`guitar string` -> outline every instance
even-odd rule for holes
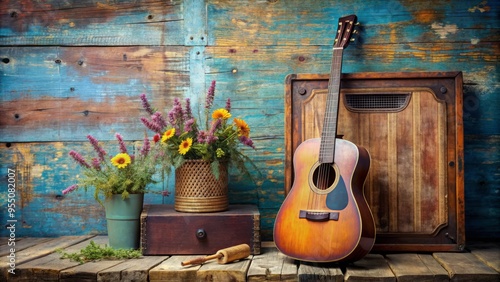
[[[327,99],[324,127],[328,129],[333,126],[333,133],[328,130],[323,129],[321,142],[324,146],[320,146],[320,162],[318,170],[317,179],[316,183],[319,190],[324,190],[329,188],[330,178],[336,176],[331,174],[331,166],[334,162],[336,135],[336,124],[337,116],[332,116],[333,108],[337,108],[338,112],[338,101],[340,77],[341,73],[342,53],[343,48],[334,47],[332,66],[332,76],[329,81],[328,85],[329,91]],[[320,201],[326,196],[324,194],[312,193],[312,208],[319,211],[324,201]],[[325,159],[329,154],[333,154],[333,161],[331,164],[329,159]],[[326,149],[330,149],[332,152],[325,152]],[[331,93],[335,93],[337,97],[333,97]],[[334,86],[338,89],[333,89]]]
[[[336,175],[334,169],[329,168],[335,164],[335,149],[338,112],[340,96],[340,81],[342,62],[342,56],[344,44],[347,39],[343,36],[346,28],[346,26],[339,23],[338,36],[337,35],[338,41],[334,42],[332,63],[330,77],[328,84],[328,92],[326,110],[321,139],[319,157],[319,164],[316,184],[316,188],[321,190],[328,189],[328,185],[330,182],[330,173],[333,169],[333,177],[341,177]],[[309,209],[313,208],[315,210],[319,211],[320,201],[324,196],[324,194],[319,195],[315,192],[313,193],[309,193],[308,201]],[[326,160],[325,151],[327,149],[331,149],[327,156],[330,157],[329,153],[333,155],[331,159],[332,163],[330,163],[330,158]],[[336,108],[335,115],[331,121],[332,106]],[[333,125],[333,136],[329,136],[330,130],[325,130],[325,128],[329,129]],[[334,91],[337,97],[332,97]],[[336,90],[332,88],[336,86]],[[331,144],[327,142],[332,142]]]

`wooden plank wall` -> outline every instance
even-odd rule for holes
[[[103,211],[89,193],[80,192],[62,197],[61,192],[80,172],[67,155],[72,148],[85,153],[91,152],[84,137],[89,133],[113,147],[113,132],[121,132],[130,143],[143,139],[144,130],[138,118],[142,114],[138,95],[145,92],[158,108],[168,107],[174,97],[190,97],[194,104],[202,103],[206,89],[212,80],[217,80],[217,104],[229,97],[233,100],[233,113],[249,122],[257,150],[245,150],[262,171],[255,185],[232,174],[230,202],[257,204],[261,212],[263,240],[271,240],[274,217],[284,197],[284,78],[289,73],[328,73],[337,18],[354,12],[362,23],[360,38],[344,52],[343,72],[454,71],[464,71],[464,97],[466,228],[468,237],[499,237],[500,195],[500,130],[499,121],[500,99],[498,74],[500,1],[435,0],[313,1],[289,0],[225,0],[84,0],[80,1],[38,0],[0,1],[0,128],[1,206],[6,206],[7,168],[17,171],[16,217],[19,223],[16,236],[51,236],[102,233],[106,230]],[[173,199],[150,193],[146,198],[146,203],[172,203]],[[172,180],[153,186],[152,191],[173,190]],[[2,208],[0,223],[7,223],[7,212]],[[7,230],[1,229],[0,236],[7,236]]]

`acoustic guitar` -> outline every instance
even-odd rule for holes
[[[364,196],[363,188],[370,164],[370,157],[367,150],[346,140],[336,138],[343,49],[349,45],[357,17],[351,14],[339,19],[338,29],[333,49],[333,56],[329,81],[326,110],[321,138],[310,139],[303,142],[298,146],[293,156],[294,174],[294,182],[277,215],[274,227],[274,240],[278,250],[288,256],[299,260],[315,262],[350,262],[358,260],[365,256],[372,248],[375,240],[375,226],[372,214]]]

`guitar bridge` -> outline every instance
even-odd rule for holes
[[[331,220],[338,221],[339,217],[339,212],[330,212],[312,211],[300,210],[299,214],[299,218],[304,218],[311,221],[316,221],[318,222]]]

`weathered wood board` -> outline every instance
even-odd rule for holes
[[[389,266],[386,262],[385,258],[381,255],[375,254],[368,254],[367,256],[351,265],[348,265],[345,272],[344,281],[352,282],[361,281],[366,281],[367,277],[369,277],[369,281],[390,282],[395,282],[396,278],[394,274]]]
[[[496,204],[500,199],[497,189],[500,185],[497,169],[500,159],[497,146],[500,133],[498,118],[500,99],[497,74],[499,57],[498,17],[500,5],[499,1],[433,1],[431,6],[424,0],[398,1],[318,1],[177,0],[69,1],[47,0],[43,1],[3,1],[0,6],[0,166],[3,170],[18,163],[18,171],[25,167],[24,176],[35,175],[31,183],[17,190],[17,198],[23,201],[17,215],[25,221],[21,234],[45,236],[104,233],[102,213],[94,210],[84,217],[76,215],[79,209],[90,204],[91,199],[80,194],[56,199],[59,183],[70,182],[62,178],[78,174],[78,170],[65,155],[49,163],[42,157],[36,157],[30,165],[15,159],[15,148],[20,144],[43,156],[44,147],[39,142],[50,144],[85,140],[85,135],[90,133],[102,140],[111,140],[114,132],[118,131],[131,141],[141,140],[145,130],[137,120],[141,112],[138,94],[147,93],[159,108],[168,108],[173,97],[191,98],[199,105],[211,80],[218,80],[218,103],[229,97],[234,100],[234,113],[249,122],[257,150],[245,150],[261,171],[255,184],[232,174],[230,203],[258,204],[261,213],[262,239],[271,240],[274,217],[284,197],[284,77],[291,73],[328,73],[337,18],[355,12],[361,23],[361,35],[345,55],[343,72],[464,71],[465,184],[467,201],[466,226],[469,237],[498,237],[500,208]],[[67,173],[64,177],[53,177],[53,181],[39,181],[40,169],[49,164],[56,173]],[[172,201],[157,196],[153,202]],[[71,220],[55,213],[72,215]],[[77,221],[85,222],[83,229],[78,227]],[[68,150],[73,144],[61,143]],[[50,173],[44,168],[40,177]],[[5,222],[6,217],[0,213],[0,221]],[[0,230],[0,236],[6,236],[5,230]],[[26,202],[27,196],[35,200]],[[6,186],[2,177],[0,184]],[[173,184],[166,182],[164,188]]]
[[[468,248],[471,249],[471,253],[477,257],[484,263],[498,272],[500,272],[500,244],[498,243],[495,244],[491,243],[479,243],[477,244],[473,244]]]
[[[247,281],[251,282],[252,281],[298,281],[298,267],[294,260],[282,254],[274,247],[267,247],[262,249],[262,254],[253,257],[253,259],[247,273]]]
[[[163,2],[152,0],[130,1],[123,1],[110,3],[90,0],[76,2],[48,1],[44,2],[32,1],[27,2],[15,1],[2,5],[2,9],[0,9],[1,25],[9,28],[8,36],[1,36],[0,45],[179,45],[185,43],[182,32],[184,19],[182,0]]]
[[[38,258],[43,257],[49,254],[54,252],[56,249],[68,247],[83,241],[92,236],[67,236],[62,240],[55,238],[30,247],[15,253],[14,254],[15,257],[14,266],[29,262]],[[3,281],[7,280],[10,275],[16,276],[12,274],[6,270],[13,268],[10,265],[10,258],[7,256],[3,256],[0,260],[1,265],[0,270],[0,277]]]
[[[185,47],[134,47],[28,47],[20,49],[16,47],[0,47],[0,57],[10,60],[8,64],[3,63],[2,92],[0,107],[0,134],[3,142],[83,141],[87,134],[92,134],[100,140],[114,140],[114,132],[121,132],[126,140],[142,140],[146,131],[139,118],[146,115],[141,105],[140,94],[145,92],[151,100],[155,101],[155,106],[163,108],[171,101],[160,99],[160,93],[164,93],[170,97],[182,97],[189,87],[189,49]],[[21,82],[17,77],[23,77]]]
[[[202,267],[199,265],[194,265],[187,267],[182,266],[181,262],[192,259],[197,258],[197,256],[175,256],[171,257],[149,271],[149,278],[151,282],[182,281],[196,281],[196,272]]]
[[[215,261],[211,261],[206,263],[202,265],[196,273],[197,281],[228,281],[243,282],[247,281],[246,278],[248,269],[252,261],[253,255],[248,256],[250,257],[226,264],[219,264]]]
[[[35,238],[29,237],[31,238],[19,238],[12,240],[10,240],[6,238],[2,238],[2,244],[0,247],[0,256],[5,256],[11,253],[11,249],[18,251],[31,247],[43,242],[51,240],[51,238],[39,237]]]
[[[308,281],[312,282],[317,281],[325,281],[340,282],[344,281],[344,276],[341,269],[338,265],[330,265],[332,266],[315,264],[305,263],[301,263],[298,269],[298,275],[299,281]]]
[[[431,255],[421,254],[391,254],[385,256],[388,263],[398,282],[409,282],[418,280],[419,281],[426,282],[449,281],[448,274],[436,261],[432,259]]]
[[[18,266],[16,270],[16,279],[45,279],[51,281],[57,281],[59,278],[59,274],[62,270],[73,267],[78,266],[80,263],[66,259],[61,259],[62,254],[55,252],[40,258],[29,261]],[[63,249],[61,249],[68,253],[75,253],[86,247],[92,240],[97,244],[102,245],[107,243],[108,241],[107,237],[103,236],[99,236],[97,237],[92,237],[79,243]]]
[[[101,271],[97,275],[97,281],[127,281],[148,282],[149,270],[156,266],[169,257],[165,256],[147,256],[137,259],[133,259],[127,260],[122,263]]]
[[[453,255],[449,253],[434,253],[433,256],[448,272],[451,281],[474,281],[483,282],[481,281],[489,282],[498,281],[500,278],[500,274],[480,261],[477,257],[470,253],[460,253]]]

